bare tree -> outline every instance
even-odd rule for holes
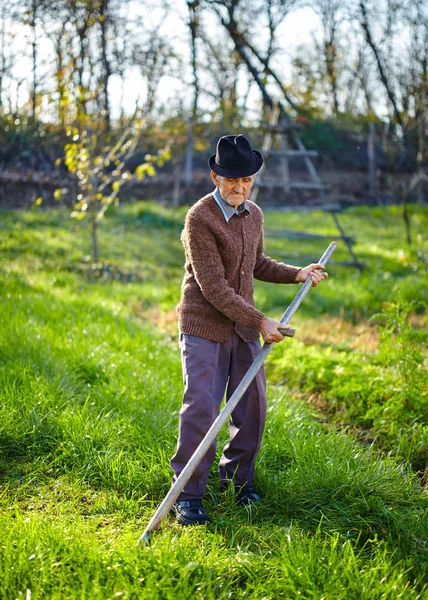
[[[199,86],[197,50],[197,42],[199,26],[200,12],[200,4],[199,0],[189,0],[187,4],[189,15],[188,25],[190,30],[191,50],[191,61],[193,80],[193,104],[189,118],[187,140],[184,169],[184,179],[186,187],[190,187],[192,182],[193,172],[194,133],[194,129],[197,121],[198,114],[198,100],[200,91]]]
[[[88,100],[88,96],[86,92],[90,89],[91,71],[91,59],[89,42],[90,38],[90,29],[94,26],[95,18],[95,7],[91,1],[88,4],[80,7],[76,6],[73,7],[74,17],[74,25],[78,36],[79,48],[76,64],[76,70],[78,93],[78,105],[81,111],[85,111]],[[87,82],[85,85],[85,72]]]
[[[155,26],[151,31],[147,31],[139,20],[141,28],[139,31],[139,42],[134,41],[132,52],[132,60],[135,65],[139,67],[141,74],[145,81],[147,90],[146,95],[144,112],[148,117],[152,114],[156,101],[156,94],[160,81],[162,77],[173,72],[171,65],[173,60],[176,56],[168,39],[159,34],[159,25]]]
[[[428,121],[428,5],[421,0],[415,0],[407,14],[410,36],[408,49],[401,61],[400,75],[399,79],[404,98],[403,104],[409,114],[409,121],[407,126],[409,134],[416,139],[416,177],[418,179],[417,190],[419,204],[423,202],[425,177],[424,172],[427,161],[425,154],[426,140],[426,129]]]
[[[36,123],[39,97],[39,40],[41,32],[41,28],[45,18],[48,7],[48,0],[21,0],[16,6],[16,20],[29,29],[29,39],[31,59],[31,85],[30,89],[31,117],[33,123]]]
[[[126,35],[126,22],[121,17],[121,12],[129,6],[129,0],[98,0],[98,19],[100,26],[100,90],[101,96],[100,101],[103,118],[102,120],[104,128],[109,133],[111,129],[111,111],[108,86],[110,78],[114,73],[122,72],[122,68],[118,61],[117,50],[117,44],[114,43],[116,37],[122,40],[125,48],[127,44]],[[122,53],[122,59],[126,57]]]
[[[99,18],[101,33],[101,76],[100,78],[102,90],[102,110],[104,118],[103,121],[107,132],[109,132],[111,128],[111,123],[110,106],[108,88],[109,80],[112,73],[111,63],[108,53],[108,37],[110,28],[111,12],[110,0],[100,0],[99,11]]]
[[[411,235],[408,202],[409,192],[413,185],[406,187],[397,166],[397,153],[401,148],[403,157],[408,160],[410,156],[410,136],[415,126],[421,129],[418,133],[417,180],[423,185],[424,123],[426,119],[427,79],[428,49],[427,37],[428,19],[425,3],[419,2],[407,2],[406,0],[386,1],[380,9],[378,4],[374,5],[367,0],[360,0],[358,5],[361,25],[368,46],[372,51],[379,77],[386,94],[394,119],[401,131],[401,147],[398,138],[393,148],[392,160],[396,190],[402,201],[407,240],[411,244]],[[375,21],[378,29],[382,17],[384,21],[382,38],[375,40],[372,25]],[[394,49],[394,40],[397,44],[400,33],[399,53]],[[407,37],[401,34],[407,28]],[[403,49],[406,60],[402,61]],[[410,38],[410,44],[405,40]],[[398,26],[402,29],[397,31]]]
[[[359,7],[361,18],[361,25],[365,35],[366,42],[371,49],[375,58],[379,76],[384,87],[393,110],[395,119],[404,132],[405,127],[393,87],[389,77],[385,59],[380,48],[376,43],[372,33],[366,0],[360,0]],[[391,26],[393,10],[398,11],[400,7],[398,2],[393,6],[389,3],[387,14],[387,29]],[[390,35],[385,36],[387,40],[390,40]],[[377,6],[377,11],[380,9]]]
[[[112,38],[113,36],[111,51],[114,62],[114,66],[115,74],[119,76],[122,82],[120,106],[120,110],[121,118],[124,119],[124,88],[126,72],[131,63],[132,45],[133,43],[131,27],[132,22],[129,13],[129,3],[126,3],[126,13],[122,14],[116,14],[115,18],[111,21]]]
[[[339,90],[339,77],[340,67],[338,57],[341,52],[340,48],[339,35],[341,25],[344,19],[343,4],[340,0],[312,0],[312,5],[320,18],[323,38],[320,50],[321,50],[325,65],[326,78],[331,91],[333,113],[339,114],[339,100],[338,96]]]
[[[12,52],[10,47],[14,37],[14,33],[9,30],[8,26],[15,17],[13,9],[10,4],[3,0],[0,7],[0,116],[3,112],[4,108],[4,92],[6,79],[11,77],[11,74],[16,57]]]
[[[202,71],[210,74],[204,86],[204,93],[209,95],[216,103],[216,109],[221,115],[221,119],[226,123],[229,119],[229,115],[235,114],[239,111],[237,103],[238,97],[238,92],[237,87],[239,71],[242,61],[233,44],[229,37],[221,32],[214,37],[205,30],[201,30],[200,35],[204,45],[204,50],[201,61]]]
[[[56,84],[56,91],[58,95],[58,116],[59,122],[64,129],[67,123],[67,98],[69,65],[67,59],[66,44],[66,40],[68,36],[67,27],[67,21],[65,18],[55,19],[54,26],[49,29],[49,35],[54,47],[55,59],[55,69],[54,76]]]
[[[262,2],[257,0],[252,3],[239,0],[205,0],[206,5],[210,6],[230,35],[235,45],[236,50],[247,67],[262,93],[264,104],[270,106],[272,101],[266,89],[265,77],[270,76],[278,85],[287,103],[297,110],[297,106],[289,96],[280,77],[270,64],[275,48],[275,31],[287,13],[298,6],[298,0],[272,0],[272,2]],[[261,16],[267,7],[267,11],[269,27],[269,39],[267,47],[263,53],[251,40],[252,26],[259,25]]]

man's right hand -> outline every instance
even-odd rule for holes
[[[284,336],[278,331],[278,328],[285,329],[289,329],[289,325],[275,321],[276,320],[266,317],[264,317],[259,327],[259,331],[263,338],[264,342],[268,343],[279,342],[284,340]]]

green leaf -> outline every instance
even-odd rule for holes
[[[145,169],[145,164],[143,164],[138,166],[137,165],[135,172],[138,179],[144,179],[145,175],[146,167]]]

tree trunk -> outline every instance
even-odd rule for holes
[[[189,25],[191,37],[191,42],[192,60],[191,58],[193,77],[193,100],[192,113],[188,123],[187,144],[186,149],[184,171],[184,181],[187,189],[191,186],[193,178],[193,164],[194,142],[194,130],[197,120],[198,103],[199,93],[199,80],[197,70],[197,44],[196,46],[198,27],[198,13],[199,1],[195,0],[191,2],[188,1],[189,17]]]
[[[188,188],[191,186],[193,177],[193,162],[194,140],[194,127],[193,112],[188,121],[187,136],[187,140],[184,163],[184,172],[183,176],[185,187]]]
[[[37,22],[37,4],[35,0],[33,0],[32,4],[32,8],[30,22],[30,27],[32,31],[32,40],[31,44],[32,48],[32,77],[31,102],[32,120],[35,125],[36,119],[37,95],[37,34],[36,30]]]
[[[424,200],[424,178],[422,177],[423,171],[424,145],[424,110],[422,109],[419,117],[418,124],[418,142],[417,165],[417,175],[421,177],[417,186],[417,200],[419,204],[423,204]]]
[[[62,129],[65,129],[66,123],[66,115],[67,111],[64,105],[64,100],[66,92],[65,75],[64,55],[62,46],[62,42],[65,31],[65,23],[63,23],[60,31],[55,41],[56,65],[56,72],[55,74],[57,86],[57,90],[59,95],[58,112],[58,116]]]
[[[267,92],[264,84],[261,80],[257,70],[251,62],[250,58],[249,58],[240,36],[237,33],[232,22],[227,23],[222,17],[221,19],[222,23],[229,32],[234,43],[237,51],[240,56],[245,63],[247,67],[257,84],[262,94],[264,103],[271,108],[273,107],[273,100]]]
[[[390,85],[383,66],[379,51],[371,35],[365,3],[361,0],[359,5],[362,17],[361,25],[364,32],[366,41],[374,54],[381,80],[384,86],[393,109],[395,118],[399,124],[404,134],[404,124],[399,110],[397,105],[394,93]]]
[[[103,102],[104,118],[103,116],[104,130],[109,133],[111,129],[111,119],[109,98],[108,87],[109,79],[112,73],[110,62],[107,55],[108,35],[109,8],[108,4],[109,0],[101,0],[100,7],[101,44],[102,81],[103,97]]]
[[[1,37],[0,74],[0,116],[3,112],[3,79],[5,72],[6,68],[6,64],[5,47],[6,47],[5,40],[5,36],[6,32],[5,30],[6,10],[4,3],[1,10],[1,34],[0,32]]]
[[[327,76],[330,86],[332,95],[333,105],[333,111],[336,116],[339,112],[338,93],[337,79],[336,66],[336,52],[335,41],[333,36],[329,41],[325,42],[325,52],[326,68]]]
[[[97,263],[99,259],[98,245],[97,232],[97,226],[96,213],[95,210],[91,216],[91,228],[92,250],[92,258],[95,263]]]
[[[375,129],[373,121],[370,121],[369,125],[368,146],[368,167],[369,191],[370,195],[374,196],[376,189],[376,171],[375,148]]]
[[[407,194],[400,188],[400,192],[402,196],[402,201],[403,209],[402,214],[405,225],[406,236],[407,244],[410,246],[412,243],[411,232],[410,217],[408,207],[407,198]]]
[[[181,194],[180,190],[181,174],[181,163],[177,160],[173,167],[173,175],[174,179],[173,188],[173,206],[177,208],[180,204]]]
[[[85,112],[87,102],[85,96],[85,92],[83,84],[83,78],[85,66],[85,62],[87,54],[86,48],[87,44],[87,23],[85,22],[82,27],[77,27],[77,29],[79,40],[79,58],[77,66],[77,83],[79,90],[77,105],[77,113],[80,115],[81,111]]]
[[[401,178],[399,174],[396,166],[394,164],[393,171],[393,176],[394,188],[401,202],[402,206],[402,217],[404,222],[406,238],[408,245],[412,245],[410,217],[408,206],[408,190],[405,190]]]

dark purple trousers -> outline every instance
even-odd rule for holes
[[[184,334],[179,335],[185,388],[179,419],[179,432],[177,450],[171,461],[175,481],[206,434],[219,413],[221,403],[226,390],[226,402],[230,398],[260,349],[260,341],[246,343],[234,332],[227,343],[214,342],[200,337]],[[264,368],[262,367],[232,413],[229,428],[229,442],[225,447],[219,463],[220,482],[233,480],[236,486],[251,484],[254,478],[255,460],[260,447],[266,418],[266,382]],[[215,458],[216,445],[214,442],[186,485],[179,499],[203,498],[210,468]]]

